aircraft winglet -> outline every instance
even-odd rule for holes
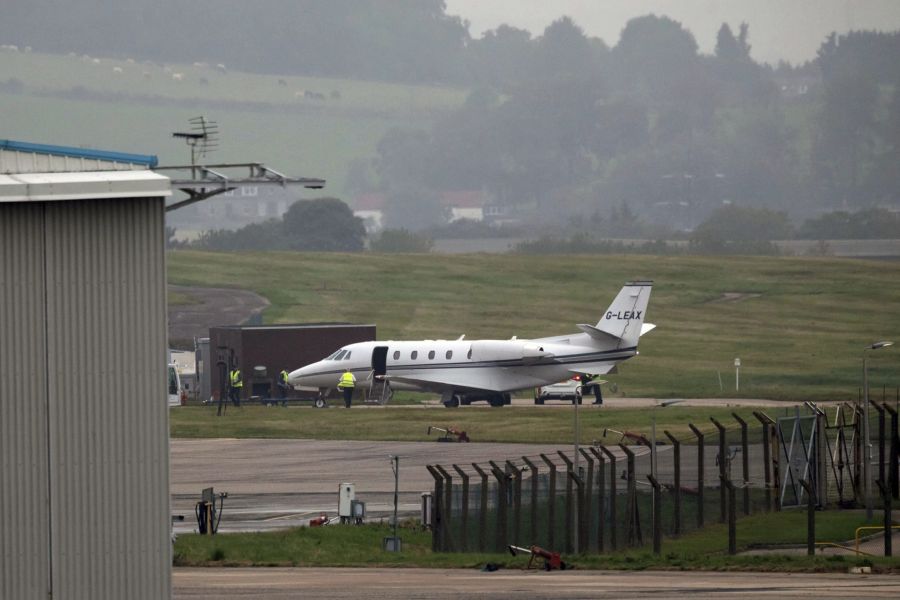
[[[618,341],[620,337],[608,332],[601,330],[594,326],[589,324],[577,324],[577,327],[592,338],[602,341]]]

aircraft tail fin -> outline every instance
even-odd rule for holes
[[[592,335],[596,340],[606,336],[610,338],[619,340],[618,347],[636,347],[643,330],[644,320],[652,287],[652,281],[636,281],[626,283],[607,310],[593,329],[597,333]]]

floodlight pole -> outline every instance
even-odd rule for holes
[[[398,520],[398,498],[399,476],[399,456],[395,455],[391,455],[390,458],[392,468],[394,475],[395,482],[393,514],[393,531],[394,543],[396,545]]]
[[[893,345],[893,341],[879,341],[865,347],[862,354],[863,364],[863,458],[863,471],[864,493],[866,509],[866,518],[869,522],[873,517],[872,477],[871,466],[871,448],[869,414],[869,394],[867,368],[867,351],[872,351],[888,347]]]

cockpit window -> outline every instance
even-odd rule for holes
[[[353,351],[348,351],[344,357],[343,360],[349,360],[351,356],[352,352]]]
[[[330,355],[323,359],[324,360],[334,360],[338,353],[342,351],[340,349],[334,352]]]
[[[347,352],[346,350],[341,350],[335,355],[334,360],[341,360],[343,357]]]

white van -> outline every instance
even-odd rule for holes
[[[168,407],[181,406],[181,384],[176,365],[174,363],[170,363],[167,370],[168,372]]]

